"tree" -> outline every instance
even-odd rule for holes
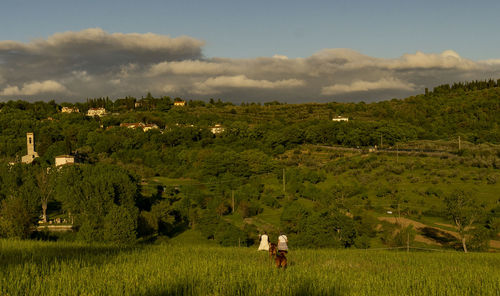
[[[33,224],[34,220],[33,216],[28,209],[28,207],[23,199],[19,197],[10,197],[3,200],[0,205],[0,236],[12,238],[27,238],[31,231],[31,227]]]
[[[98,165],[84,165],[63,167],[60,172],[55,196],[62,204],[63,209],[75,216],[75,224],[79,229],[78,236],[87,241],[95,241],[110,240],[116,242],[129,242],[131,238],[135,238],[138,214],[136,204],[139,194],[138,180],[126,171],[116,166],[96,164]],[[119,230],[113,224],[121,226]]]
[[[18,164],[10,167],[4,167],[0,168],[0,200],[3,200],[0,204],[0,235],[8,237],[24,238],[28,237],[37,219],[37,209],[39,205],[39,195],[31,165]]]
[[[467,231],[469,230],[473,223],[477,222],[481,215],[481,210],[477,205],[477,201],[473,198],[472,198],[471,194],[463,190],[457,189],[445,198],[446,208],[447,212],[449,216],[454,222],[457,227],[460,238],[464,252],[467,253],[466,238]]]
[[[47,223],[47,209],[48,203],[51,198],[54,191],[54,183],[53,185],[54,175],[52,168],[41,168],[36,175],[36,180],[40,195],[40,199],[42,210],[42,218],[43,222]]]
[[[132,212],[124,207],[112,205],[110,211],[106,216],[104,220],[104,240],[117,244],[127,244],[134,243],[136,239],[137,218],[137,214]]]

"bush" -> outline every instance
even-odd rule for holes
[[[245,218],[257,215],[263,211],[263,210],[257,203],[251,202],[243,201],[239,203],[237,212],[238,211],[240,213],[243,218]]]
[[[113,205],[109,212],[106,216],[104,220],[104,240],[110,242],[117,244],[129,244],[135,242],[137,233],[136,234],[137,222],[137,215],[130,210],[122,206]]]
[[[28,210],[28,208],[23,199],[15,197],[17,198],[8,198],[2,201],[1,205],[0,214],[0,236],[11,238],[28,238],[31,232],[31,228],[36,220],[33,216]]]
[[[279,208],[280,206],[279,201],[278,203],[278,198],[270,194],[264,194],[261,198],[262,203],[267,206],[274,208]]]
[[[488,175],[486,179],[487,179],[487,184],[492,185],[496,184],[497,182],[498,176],[495,174],[490,174],[492,175]]]
[[[474,251],[487,251],[489,248],[489,241],[490,243],[489,233],[487,229],[483,227],[478,226],[476,227],[470,231],[470,239],[468,243],[467,242],[468,248],[469,250]]]
[[[237,227],[233,225],[226,222],[220,222],[215,238],[222,246],[247,246],[247,240],[248,236],[244,231]]]
[[[354,240],[354,245],[356,248],[365,249],[370,248],[370,239],[369,237],[365,235],[360,235],[362,236],[357,236]]]

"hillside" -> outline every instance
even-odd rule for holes
[[[141,99],[96,99],[80,104],[61,104],[80,110],[74,113],[63,113],[60,105],[53,102],[45,103],[9,102],[0,104],[0,159],[18,164],[0,167],[1,215],[6,220],[0,224],[0,235],[27,237],[43,206],[47,206],[49,220],[60,219],[74,222],[79,230],[73,238],[88,241],[144,241],[173,238],[190,229],[201,232],[204,238],[225,246],[248,245],[255,243],[260,232],[267,231],[274,237],[280,231],[286,231],[293,247],[397,247],[411,243],[415,246],[461,249],[460,239],[465,237],[471,250],[495,250],[499,232],[500,152],[500,89],[495,83],[488,85],[470,83],[465,86],[439,87],[425,95],[376,103],[283,104],[276,102],[235,106],[231,103],[190,101],[184,106],[174,106],[170,97],[154,98],[151,94]],[[457,229],[458,237],[445,231],[453,231],[454,200],[460,200],[463,210],[474,214],[465,228]],[[29,165],[18,163],[26,151],[26,132],[34,132],[35,149],[40,156]],[[54,164],[55,155],[73,155],[78,165],[46,170]],[[90,117],[84,114],[90,107],[106,107],[106,115]],[[340,115],[350,119],[346,122],[335,122],[330,119]],[[13,225],[25,225],[14,232],[9,230]],[[395,219],[413,223],[391,223]],[[15,223],[15,217],[28,217]]]

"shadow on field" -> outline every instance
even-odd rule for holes
[[[458,242],[456,237],[448,233],[435,228],[429,227],[422,227],[424,228],[419,228],[423,236],[424,236],[435,241],[443,246],[458,249],[462,248],[461,247],[460,243]]]
[[[142,296],[153,296],[160,295],[164,296],[189,295],[197,295],[196,291],[195,290],[196,285],[187,281],[185,282],[178,282],[174,284],[171,284],[167,287],[154,287],[150,289],[150,290],[143,294],[139,294]]]
[[[138,248],[111,246],[95,246],[90,245],[86,246],[57,245],[44,246],[38,246],[16,249],[5,249],[0,252],[0,266],[4,267],[27,264],[46,265],[50,264],[55,261],[59,262],[64,261],[76,261],[83,262],[87,265],[100,265],[104,264],[120,253],[131,251]]]
[[[296,296],[318,296],[329,295],[336,296],[343,295],[340,291],[339,287],[332,287],[325,289],[318,290],[311,281],[307,281],[307,282],[301,284],[298,288],[293,291],[291,295]]]

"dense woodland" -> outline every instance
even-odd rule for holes
[[[166,240],[192,228],[223,245],[253,245],[262,231],[274,234],[285,230],[293,247],[367,247],[380,245],[401,245],[426,231],[380,221],[378,217],[390,211],[414,219],[437,219],[454,225],[463,242],[441,238],[442,246],[459,249],[466,243],[473,250],[488,250],[488,240],[496,238],[499,231],[500,131],[500,81],[489,80],[440,86],[422,95],[373,103],[284,104],[279,102],[261,104],[245,103],[239,106],[213,99],[208,102],[188,100],[185,107],[173,106],[174,99],[167,97],[156,98],[149,93],[144,98],[97,98],[74,104],[67,103],[11,101],[0,104],[0,237],[47,238],[124,243]],[[50,220],[59,217],[68,223],[73,222],[76,231],[55,237],[50,233],[33,231],[43,209],[47,210]],[[40,156],[31,165],[20,164],[19,160],[26,152],[26,132],[35,132],[35,148]],[[54,169],[54,157],[63,154],[73,154],[79,164]],[[159,128],[146,131],[119,126],[123,123],[155,123]],[[85,112],[92,107],[105,107],[108,114],[102,117],[86,117]],[[60,113],[63,106],[78,107],[79,113]],[[225,128],[221,134],[215,134],[209,129],[218,123]],[[332,122],[335,116],[349,117],[349,122]],[[431,147],[433,154],[426,154],[423,147]],[[463,143],[459,150],[458,136]]]

